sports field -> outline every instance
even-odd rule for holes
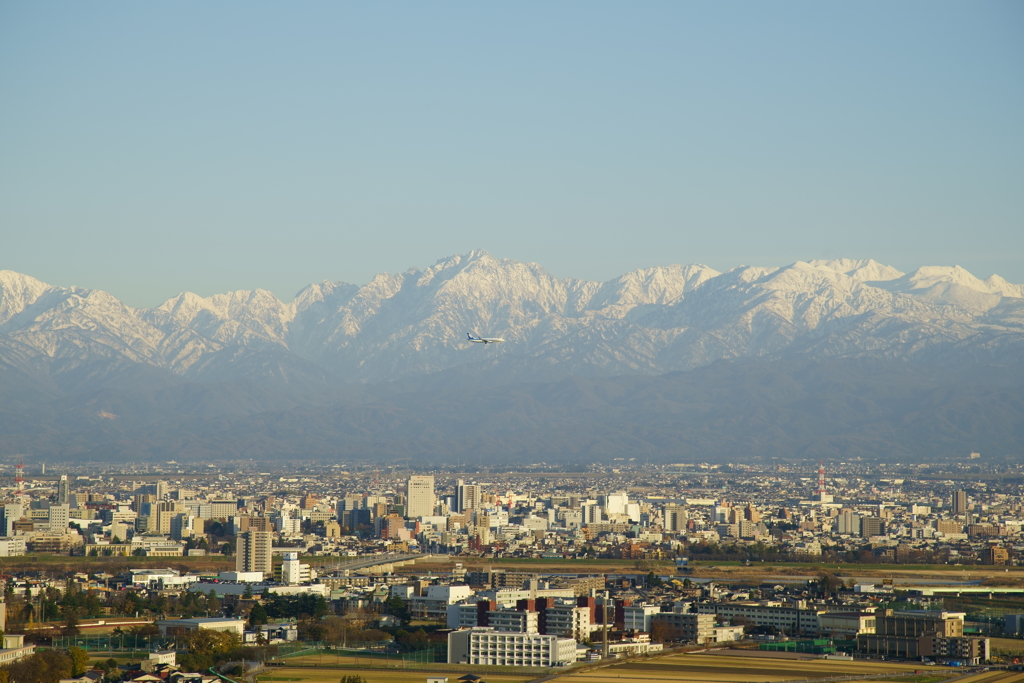
[[[290,656],[282,660],[291,668],[312,667],[350,667],[371,669],[402,668],[418,667],[415,662],[403,660],[399,655],[392,658],[362,656],[347,654],[337,654],[328,650],[321,653],[301,654],[294,656]]]
[[[921,665],[868,661],[841,661],[818,659],[780,658],[729,654],[729,650],[712,653],[671,655],[647,660],[633,661],[569,675],[559,679],[559,683],[652,683],[656,681],[683,681],[689,683],[774,683],[780,681],[859,675],[870,676],[882,674],[905,674],[923,670]],[[928,667],[921,675],[938,677],[952,672],[941,667]]]

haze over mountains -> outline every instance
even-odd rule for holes
[[[976,449],[1014,458],[1024,450],[1024,288],[994,275],[983,281],[959,267],[922,267],[908,274],[870,260],[803,261],[782,267],[741,267],[722,273],[701,265],[651,267],[603,283],[551,277],[540,265],[503,260],[478,250],[399,274],[382,273],[363,286],[328,281],[307,286],[288,304],[266,291],[238,291],[205,298],[186,292],[152,309],[131,308],[104,291],[49,285],[17,272],[0,271],[0,455],[26,454],[46,459],[346,457],[515,458],[651,457],[670,461],[762,457],[853,457],[887,453],[906,458],[946,457]],[[465,343],[466,331],[506,338],[506,344],[485,346]]]

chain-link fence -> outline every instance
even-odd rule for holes
[[[74,646],[80,647],[91,652],[105,651],[112,652],[144,652],[169,649],[177,649],[175,636],[153,635],[127,634],[114,635],[105,635],[54,636],[52,640],[53,647],[65,649]]]
[[[292,666],[336,666],[343,667],[360,666],[389,668],[446,661],[446,646],[439,645],[412,651],[402,652],[392,648],[362,644],[341,645],[318,642],[297,641],[275,644],[263,652],[269,664],[277,663]],[[174,636],[154,635],[123,634],[119,635],[98,635],[54,636],[53,647],[64,649],[76,646],[95,654],[104,653],[145,653],[161,650],[179,650],[179,639]]]
[[[280,645],[277,655],[267,661],[268,666],[285,665],[292,667],[318,667],[403,668],[411,665],[444,662],[447,658],[447,647],[442,645],[433,646],[413,651],[404,652],[383,648],[355,648],[342,645],[329,645],[322,643],[290,643]]]

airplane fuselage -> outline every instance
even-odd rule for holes
[[[484,338],[467,333],[467,337],[469,342],[476,343],[488,344],[495,343],[501,343],[505,341],[503,338]]]

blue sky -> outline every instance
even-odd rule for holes
[[[133,305],[153,305],[185,289],[204,294],[261,286],[288,300],[301,286],[320,279],[366,282],[375,272],[427,265],[441,257],[481,247],[501,257],[540,262],[555,275],[607,279],[639,266],[700,262],[722,270],[741,264],[776,265],[814,258],[871,257],[906,270],[925,264],[962,265],[983,278],[994,272],[1024,283],[1024,2],[674,2],[586,2],[284,3],[3,3],[0,7],[0,265],[53,283],[106,289]]]

